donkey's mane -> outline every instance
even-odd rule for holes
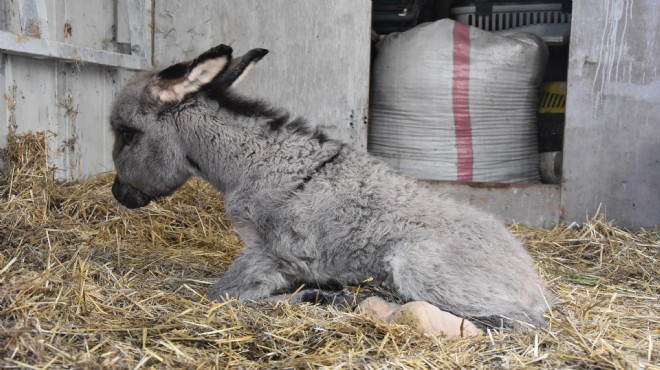
[[[218,102],[221,107],[237,115],[247,117],[266,118],[265,123],[271,131],[276,131],[283,130],[291,134],[296,134],[318,140],[321,144],[329,140],[326,134],[318,128],[312,128],[306,119],[299,117],[291,118],[291,115],[283,109],[277,108],[262,100],[246,97],[230,91],[208,93],[208,97]]]

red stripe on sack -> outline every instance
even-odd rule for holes
[[[469,106],[469,88],[470,38],[469,40],[470,27],[464,24],[456,22],[454,26],[454,51],[453,60],[454,64],[453,83],[453,109],[457,150],[458,167],[457,176],[459,181],[472,181],[473,177],[473,164],[474,160],[473,155],[471,121]]]

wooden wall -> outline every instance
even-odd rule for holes
[[[239,88],[243,93],[266,99],[324,128],[331,135],[366,151],[370,47],[370,0],[197,0],[185,2],[169,0],[6,0],[0,1],[0,42],[6,32],[22,33],[21,6],[28,2],[45,7],[47,16],[42,32],[52,40],[122,55],[131,54],[130,33],[125,19],[135,14],[120,11],[128,4],[143,6],[146,55],[161,66],[190,58],[219,42],[231,44],[237,55],[257,46],[271,50]],[[573,2],[573,10],[564,155],[564,179],[561,187],[550,185],[518,186],[514,185],[437,183],[437,189],[488,209],[505,220],[546,227],[558,222],[580,222],[599,209],[622,226],[633,228],[660,226],[660,53],[659,4],[656,0],[582,0]],[[4,96],[0,110],[0,147],[4,144],[8,127],[15,124],[19,130],[47,130],[53,133],[53,164],[60,168],[60,177],[85,176],[112,169],[108,115],[113,96],[131,72],[120,66],[73,62],[65,58],[45,59],[0,52],[0,89]]]
[[[313,124],[322,127],[331,137],[342,139],[366,151],[369,76],[371,0],[254,0],[190,1],[162,0],[155,3],[154,59],[157,65],[163,66],[192,57],[214,45],[223,43],[232,45],[235,54],[239,55],[252,48],[264,48],[271,51],[240,85],[240,91],[248,95],[262,98],[306,118]]]
[[[83,177],[113,169],[111,154],[112,141],[108,120],[110,106],[115,94],[131,72],[116,65],[103,65],[103,57],[130,54],[130,46],[117,41],[117,36],[127,24],[118,24],[118,10],[126,0],[2,0],[0,19],[0,31],[25,35],[29,31],[25,26],[26,12],[40,10],[41,23],[32,35],[16,37],[16,48],[21,47],[30,40],[36,40],[44,45],[18,54],[9,50],[5,53],[0,52],[0,89],[3,93],[3,103],[0,107],[0,146],[4,146],[9,128],[15,125],[17,132],[34,131],[48,131],[50,135],[51,165],[57,168],[57,176],[63,178]],[[91,51],[97,59],[77,60],[85,51]],[[47,54],[65,53],[56,58]],[[145,9],[144,19],[151,10]],[[66,49],[67,45],[73,45],[72,49]],[[151,4],[142,0],[143,5]],[[12,45],[2,45],[11,49]]]
[[[581,0],[573,2],[573,18],[569,67],[564,156],[564,176],[561,199],[563,221],[580,221],[600,208],[608,217],[627,227],[634,228],[660,226],[660,69],[660,3],[655,0]]]

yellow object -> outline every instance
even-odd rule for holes
[[[541,90],[539,107],[538,109],[538,113],[565,113],[566,97],[566,82],[550,82],[542,85]]]

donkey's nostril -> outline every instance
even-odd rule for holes
[[[147,205],[152,199],[152,197],[129,185],[123,183],[116,177],[114,182],[112,186],[112,193],[116,200],[120,202],[124,206],[131,209],[142,207]]]
[[[147,198],[139,197],[130,197],[126,199],[124,203],[122,203],[126,208],[133,209],[143,207],[150,203],[151,199]]]

